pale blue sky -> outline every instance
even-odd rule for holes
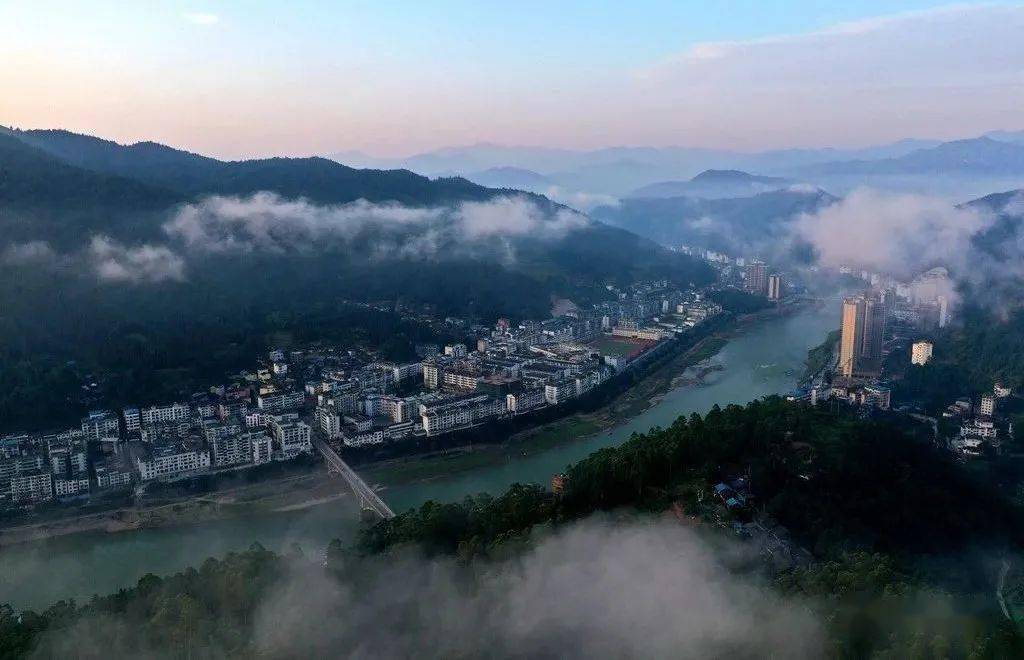
[[[223,156],[328,152],[352,147],[389,155],[474,141],[580,147],[620,144],[686,144],[747,149],[826,144],[866,144],[906,135],[945,137],[1006,126],[1021,98],[1019,31],[1014,49],[991,43],[1010,36],[1024,18],[1020,4],[944,3],[930,1],[792,2],[474,2],[453,0],[429,2],[118,2],[0,1],[0,124],[67,127],[127,141],[152,138]],[[823,98],[836,93],[833,107],[815,100],[816,90]]]

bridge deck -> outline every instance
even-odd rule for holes
[[[326,441],[314,436],[311,441],[333,470],[340,474],[350,487],[361,499],[368,506],[384,519],[390,519],[395,517],[394,513],[377,493],[365,483],[359,475],[349,466],[343,460]]]

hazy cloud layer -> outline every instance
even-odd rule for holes
[[[797,218],[794,227],[795,237],[814,246],[820,264],[830,267],[847,266],[909,278],[935,266],[947,266],[958,276],[968,271],[971,254],[971,237],[991,224],[994,218],[989,214],[966,208],[957,208],[944,199],[915,195],[887,193],[869,189],[858,189],[843,199],[812,214],[804,214]]]
[[[48,265],[57,260],[58,256],[48,242],[36,240],[23,243],[15,243],[10,245],[0,253],[0,262],[5,264],[18,266],[39,265]]]
[[[545,240],[556,240],[589,222],[584,215],[562,209],[549,214],[528,198],[515,196],[501,197],[484,202],[463,202],[452,208],[436,207],[428,208],[408,207],[397,204],[376,204],[362,200],[342,205],[319,205],[303,200],[286,200],[271,192],[260,192],[247,197],[210,197],[182,207],[163,228],[169,238],[183,242],[189,249],[211,252],[250,251],[278,252],[311,249],[325,241],[349,242],[371,233],[375,252],[395,252],[405,255],[435,256],[441,247],[466,247],[477,241],[494,238],[530,237]]]
[[[818,657],[823,637],[817,621],[803,606],[782,600],[756,580],[740,577],[724,564],[746,549],[715,550],[676,522],[611,523],[598,518],[561,531],[515,560],[468,569],[448,559],[430,561],[393,557],[376,565],[375,573],[355,587],[324,580],[316,569],[297,573],[267,599],[255,622],[257,648],[271,656],[418,657],[564,657],[567,652],[576,657]]]
[[[125,246],[108,237],[100,235],[92,238],[88,250],[88,255],[96,274],[100,280],[115,282],[152,283],[166,281],[183,281],[185,277],[185,262],[181,257],[165,246],[144,245],[131,247]]]
[[[641,113],[646,104],[652,110],[672,99],[683,105],[676,115],[679,128],[703,129],[708,137],[726,139],[741,131],[749,145],[757,147],[758,134],[774,135],[793,145],[833,144],[844,139],[862,140],[865,135],[876,142],[907,137],[964,136],[1003,125],[1016,127],[1020,122],[1017,110],[1024,101],[1021,73],[1024,68],[1024,49],[1019,48],[1019,36],[1024,29],[1024,5],[976,5],[958,5],[835,25],[815,32],[742,41],[703,43],[641,74]]]

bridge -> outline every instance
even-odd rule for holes
[[[395,517],[394,513],[377,493],[365,483],[353,469],[347,465],[334,449],[323,439],[314,434],[311,441],[324,458],[330,471],[338,474],[344,479],[355,494],[359,497],[364,508],[370,509],[384,519],[390,519]]]

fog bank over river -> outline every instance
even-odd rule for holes
[[[0,549],[0,603],[9,602],[16,608],[42,608],[61,598],[86,599],[94,593],[107,593],[132,584],[145,573],[167,574],[257,542],[271,549],[282,550],[297,542],[308,553],[321,553],[332,538],[351,536],[359,526],[355,500],[351,497],[302,510],[222,520],[201,525],[141,530],[118,533],[85,533]],[[525,456],[510,455],[508,462],[436,479],[387,488],[381,495],[395,511],[402,511],[430,499],[455,500],[477,492],[499,493],[516,481],[548,483],[552,475],[599,448],[624,442],[632,433],[670,424],[677,416],[709,410],[714,404],[744,403],[765,395],[790,391],[802,369],[807,351],[821,342],[839,323],[836,305],[809,306],[790,316],[771,318],[748,327],[729,342],[711,362],[723,369],[709,372],[701,385],[684,385],[667,393],[657,404],[630,421],[593,437],[571,441]]]

